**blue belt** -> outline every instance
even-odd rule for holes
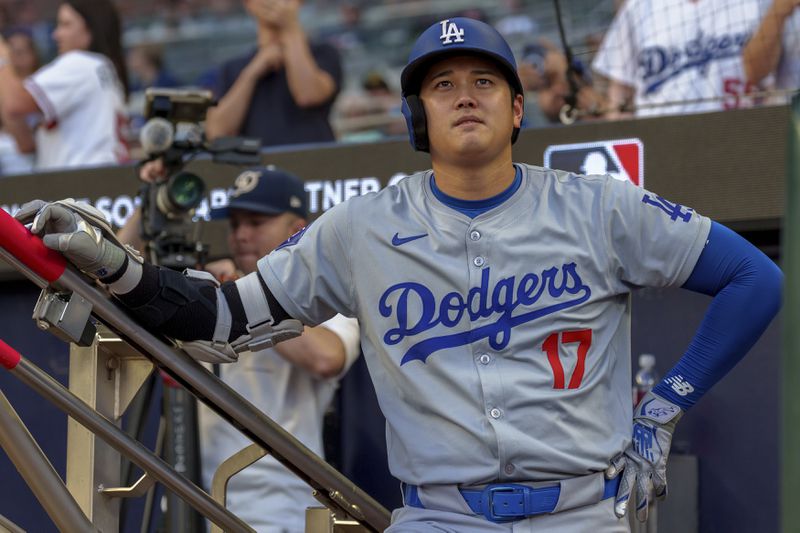
[[[482,489],[459,489],[470,509],[476,514],[483,515],[487,520],[499,523],[519,520],[531,516],[553,512],[558,502],[561,490],[560,485],[556,485],[536,488],[518,484],[506,484],[499,483],[488,485]],[[413,507],[424,508],[418,494],[417,486],[403,484],[404,500],[405,504]],[[616,495],[621,476],[605,481],[604,490],[601,501]]]

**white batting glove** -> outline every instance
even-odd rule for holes
[[[649,391],[634,410],[633,425],[633,436],[631,444],[625,452],[614,458],[606,472],[606,477],[611,480],[622,472],[622,476],[615,500],[615,513],[620,518],[624,516],[632,495],[636,495],[636,518],[643,522],[647,520],[648,507],[653,494],[660,499],[665,497],[667,492],[666,465],[675,426],[683,413],[679,407]]]
[[[98,225],[105,226],[107,233],[111,231],[102,213],[91,206],[68,199],[61,201],[48,203],[41,200],[36,200],[24,204],[14,217],[22,223],[30,223],[31,232],[41,236],[45,246],[60,252],[79,269],[94,278],[106,278],[116,273],[123,265],[127,254],[125,250],[106,239],[103,231]],[[87,222],[87,217],[92,223]]]

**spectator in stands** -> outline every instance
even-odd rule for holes
[[[131,48],[127,56],[127,64],[131,77],[130,92],[141,91],[151,87],[172,88],[181,85],[164,66],[163,57],[163,50],[160,46],[152,44],[145,44]]]
[[[532,35],[536,35],[539,29],[538,25],[534,19],[525,12],[525,7],[521,0],[502,0],[504,16],[494,23],[495,27],[512,46],[520,41],[529,40]]]
[[[538,42],[527,45],[520,56],[518,70],[525,90],[535,93],[539,111],[551,123],[567,123],[576,120],[585,120],[597,117],[599,112],[604,108],[603,98],[593,87],[590,73],[584,65],[575,59],[574,74],[568,73],[568,62],[564,53],[550,42],[541,38]],[[573,90],[568,80],[568,75],[574,75],[577,92],[573,108],[568,107],[568,100]],[[538,124],[528,124],[534,127]]]
[[[363,51],[366,46],[366,37],[361,25],[362,9],[360,4],[352,0],[346,0],[339,5],[339,13],[340,23],[337,27],[331,28],[324,32],[319,36],[324,40],[330,43],[343,53],[359,53]]]
[[[329,112],[340,87],[342,75],[339,56],[335,48],[328,44],[310,44],[298,18],[301,0],[244,0],[245,7],[258,23],[258,48],[248,54],[225,63],[221,69],[217,94],[221,97],[217,106],[209,110],[206,125],[207,134],[210,139],[228,135],[237,135],[260,138],[263,146],[335,141],[334,134],[328,119]]]
[[[743,51],[744,69],[748,83],[757,84],[770,74],[775,73],[775,88],[780,89],[800,89],[800,0],[774,0],[769,3],[759,26]]]
[[[636,117],[680,113],[705,112],[752,105],[754,100],[747,95],[755,88],[746,84],[741,57],[742,50],[758,22],[758,2],[727,2],[720,0],[667,0],[656,2],[644,0],[628,0],[619,10],[606,35],[592,65],[596,72],[608,79],[609,118],[619,117],[632,107]]]
[[[0,174],[8,175],[28,173],[33,170],[35,145],[30,134],[25,134],[33,124],[22,124],[24,130],[18,133],[22,139],[22,144],[18,143],[13,131],[15,124],[18,128],[21,124],[12,120],[0,130]],[[40,66],[39,55],[31,34],[24,30],[18,28],[6,32],[6,37],[10,51],[10,63],[14,70],[19,76],[24,78],[33,74]]]
[[[359,141],[374,140],[389,136],[402,135],[407,131],[406,121],[401,113],[400,106],[401,98],[399,93],[391,88],[380,72],[371,71],[364,77],[359,91],[351,91],[347,94],[343,94],[337,103],[337,114],[339,118],[337,122],[338,132],[348,138],[344,140]]]
[[[58,58],[24,79],[10,63],[12,49],[4,39],[0,39],[0,107],[6,125],[15,122],[14,131],[19,143],[30,142],[32,132],[23,124],[30,114],[39,114],[43,118],[33,134],[36,150],[36,169],[47,169],[120,163],[128,158],[127,148],[121,140],[120,132],[125,123],[125,97],[127,90],[127,79],[120,39],[120,26],[116,10],[111,0],[65,0],[58,8],[57,25],[53,35],[59,50]]]
[[[154,44],[142,44],[129,49],[127,56],[127,65],[130,76],[130,93],[128,97],[129,137],[133,144],[137,145],[141,129],[147,121],[144,115],[146,103],[145,90],[152,87],[167,88],[173,88],[181,85],[165,68],[163,62],[163,50],[161,46]]]

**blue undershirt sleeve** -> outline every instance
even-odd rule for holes
[[[684,284],[684,288],[714,297],[699,328],[682,358],[654,388],[653,392],[686,410],[696,403],[702,395],[734,367],[755,343],[777,313],[781,304],[783,274],[774,262],[743,238],[723,225],[713,222],[708,240],[690,276]]]

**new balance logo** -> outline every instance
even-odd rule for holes
[[[440,22],[442,30],[442,34],[440,35],[440,39],[443,45],[445,45],[464,42],[464,30],[459,28],[456,24],[448,19],[446,19]]]
[[[675,392],[681,396],[686,396],[690,394],[695,390],[693,386],[680,375],[675,375],[677,376],[672,376],[666,379],[666,381],[671,387]]]

